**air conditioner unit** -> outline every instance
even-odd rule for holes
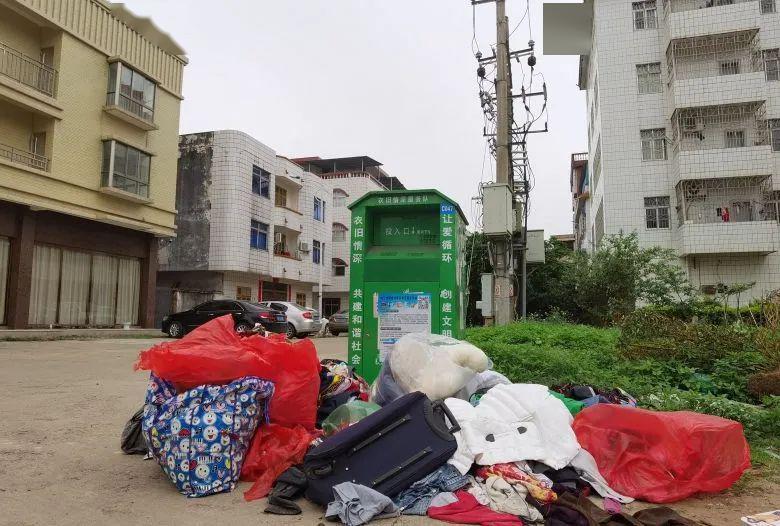
[[[299,242],[299,249],[301,252],[308,253],[309,251],[309,247],[308,243],[304,242]]]

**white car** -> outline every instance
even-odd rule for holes
[[[293,302],[279,301],[264,301],[259,303],[260,305],[284,312],[287,316],[287,329],[286,334],[288,338],[299,337],[305,337],[319,332],[322,326],[322,322],[320,314],[317,310],[305,307]]]

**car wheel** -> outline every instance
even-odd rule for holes
[[[288,339],[292,339],[297,335],[297,331],[292,323],[288,323],[286,333],[286,335]]]
[[[183,335],[183,327],[181,323],[174,321],[169,326],[168,333],[170,337],[175,338],[181,338]]]
[[[253,329],[252,328],[248,323],[244,322],[239,322],[235,327],[235,331],[238,333],[245,333],[249,332]]]
[[[341,332],[335,329],[331,328],[330,330],[330,334],[334,336],[339,336],[340,333]]]

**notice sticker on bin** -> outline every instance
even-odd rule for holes
[[[383,362],[387,354],[399,338],[406,334],[413,333],[431,333],[431,293],[414,292],[413,293],[380,293],[377,300],[378,328],[378,341],[379,359]]]

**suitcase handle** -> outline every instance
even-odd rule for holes
[[[444,412],[447,419],[453,425],[447,430],[451,433],[454,433],[460,431],[461,427],[450,410],[443,401],[434,401],[432,404],[434,410],[436,409],[440,409]]]

